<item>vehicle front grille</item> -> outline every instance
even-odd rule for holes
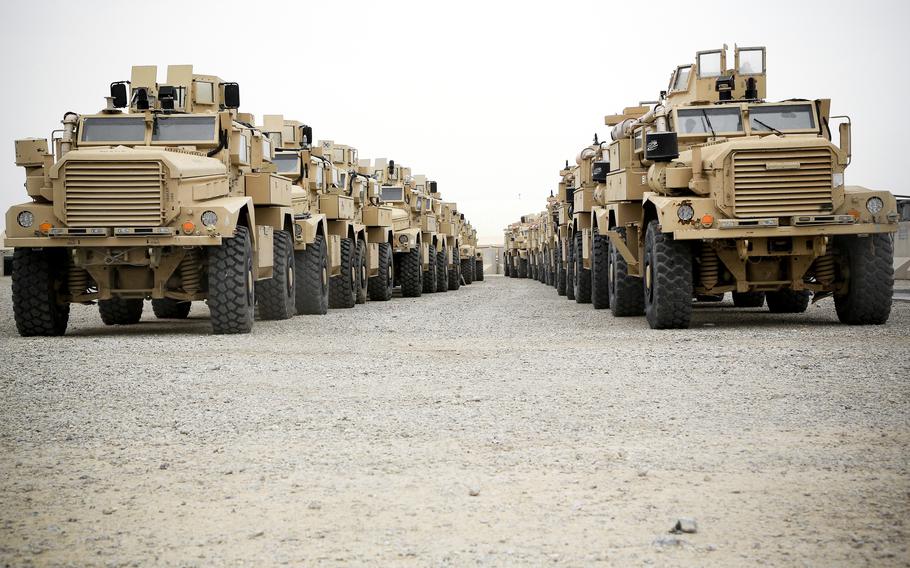
[[[833,210],[832,191],[832,153],[827,148],[811,148],[807,149],[779,149],[771,151],[737,151],[733,156],[734,196],[735,201],[734,214],[738,217],[773,217],[810,214],[829,213]]]
[[[73,227],[139,227],[160,226],[162,222],[162,204],[163,170],[159,161],[74,161],[64,164],[63,179],[65,191],[64,200],[67,225]]]

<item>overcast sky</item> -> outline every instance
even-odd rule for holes
[[[524,213],[540,211],[550,190],[556,187],[559,168],[598,132],[602,140],[609,136],[602,117],[659,95],[675,65],[693,61],[695,51],[737,44],[768,46],[768,99],[831,97],[833,114],[850,114],[854,124],[853,159],[846,182],[910,195],[906,171],[908,146],[904,121],[910,54],[910,3],[862,1],[727,3],[548,2],[544,3],[448,2],[169,2],[41,1],[5,1],[0,4],[0,60],[5,81],[0,96],[4,119],[0,123],[0,210],[26,200],[23,170],[14,166],[13,139],[49,136],[67,110],[87,114],[102,109],[110,81],[129,79],[131,65],[158,65],[162,82],[167,64],[193,63],[197,71],[240,83],[243,110],[257,115],[277,113],[312,124],[316,139],[330,139],[359,148],[361,157],[389,157],[437,180],[445,199],[457,201],[485,242],[501,242],[501,228]]]

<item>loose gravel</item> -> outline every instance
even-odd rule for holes
[[[155,320],[148,305],[140,325],[104,327],[94,306],[74,306],[68,335],[61,338],[19,339],[12,323],[9,278],[0,278],[0,565],[454,565],[727,565],[908,566],[910,495],[910,303],[897,303],[886,327],[848,327],[838,324],[830,299],[799,315],[772,315],[762,310],[736,310],[727,302],[696,307],[692,330],[651,332],[642,318],[613,319],[609,313],[568,301],[540,283],[491,276],[461,290],[274,322],[257,321],[251,336],[209,336],[208,310],[200,303],[186,322]],[[682,518],[694,531],[672,530]]]

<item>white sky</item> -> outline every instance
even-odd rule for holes
[[[658,95],[676,64],[693,61],[695,51],[735,44],[768,46],[768,99],[831,97],[833,114],[849,114],[854,122],[853,159],[846,182],[910,194],[905,165],[910,148],[903,123],[910,65],[910,2],[859,1],[728,3],[670,2],[471,2],[191,2],[41,1],[3,1],[0,5],[0,63],[5,80],[0,95],[4,118],[0,122],[0,211],[26,199],[23,170],[14,166],[13,139],[49,136],[66,111],[95,112],[102,108],[110,81],[129,79],[132,64],[156,64],[163,82],[167,64],[192,63],[198,71],[241,83],[242,110],[257,115],[280,113],[313,125],[315,137],[356,146],[362,157],[389,157],[439,181],[444,199],[457,201],[485,242],[500,242],[502,227],[524,213],[540,211],[550,190],[556,188],[559,168],[598,132],[602,140],[609,136],[602,117]]]

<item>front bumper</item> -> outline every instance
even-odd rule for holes
[[[793,226],[759,227],[739,227],[726,229],[714,228],[695,228],[677,229],[672,232],[674,239],[679,240],[733,239],[750,238],[801,237],[845,235],[855,235],[896,232],[899,225],[888,223],[883,224],[875,223],[858,223],[847,225],[815,225]]]
[[[222,244],[222,237],[218,235],[205,235],[137,236],[133,237],[113,236],[94,237],[90,236],[75,236],[71,235],[56,237],[9,237],[5,239],[4,246],[17,248],[21,247],[36,248],[126,248],[140,246],[156,247],[173,246],[216,246]]]

